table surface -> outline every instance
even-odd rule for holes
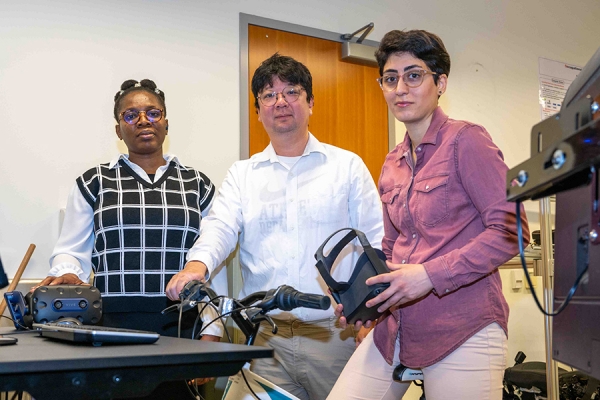
[[[234,374],[247,362],[255,358],[273,357],[273,352],[270,348],[174,338],[162,336],[153,344],[117,345],[104,345],[95,347],[89,344],[78,344],[41,337],[36,333],[23,333],[16,334],[14,329],[0,327],[0,335],[17,338],[19,343],[12,345],[0,346],[0,390],[24,390],[35,393],[43,384],[47,392],[49,383],[65,387],[67,382],[78,382],[79,388],[71,388],[78,390],[105,382],[115,378],[119,374],[119,380],[127,381],[132,371],[154,374],[156,380],[173,380],[182,377],[191,378],[196,377],[225,376]],[[115,383],[106,382],[109,387]]]

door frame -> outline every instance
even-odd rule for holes
[[[248,84],[248,63],[248,35],[249,25],[253,25],[317,38],[342,43],[341,34],[324,30],[257,16],[243,13],[240,13],[240,23],[239,27],[240,31],[240,95],[240,159],[249,159],[249,121]],[[388,150],[392,150],[396,144],[396,125],[394,116],[390,113],[388,108]],[[380,42],[365,39],[362,44],[374,47],[378,47]]]

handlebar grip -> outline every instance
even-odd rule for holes
[[[276,307],[282,310],[287,311],[300,307],[327,310],[331,304],[330,298],[322,295],[302,293],[287,285],[282,285],[275,295]]]
[[[216,293],[212,290],[209,286],[202,282],[197,280],[192,280],[186,284],[180,293],[179,297],[181,301],[198,301],[207,296],[211,300],[217,297]]]
[[[181,301],[188,299],[193,293],[198,291],[201,286],[203,285],[201,281],[196,280],[192,280],[187,283],[184,287],[179,294],[179,297]]]
[[[331,302],[330,298],[326,296],[313,294],[308,294],[300,293],[297,298],[297,303],[299,307],[318,309],[325,310],[329,309]]]

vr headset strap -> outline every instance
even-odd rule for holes
[[[377,272],[377,274],[382,274],[390,272],[385,265],[379,257],[368,241],[366,237],[363,232],[357,230],[353,230],[357,233],[357,236],[370,262]]]
[[[331,234],[318,249],[315,255],[317,262],[316,266],[328,286],[335,291],[345,291],[350,285],[346,283],[342,284],[334,280],[331,276],[331,269],[335,260],[343,248],[356,237],[356,233],[350,228],[343,228]],[[324,248],[331,238],[341,231],[345,230],[352,230],[336,244],[327,257],[324,256],[323,252]]]
[[[353,274],[348,283],[340,283],[334,280],[331,276],[331,269],[336,258],[345,246],[357,237],[371,263],[376,270],[378,274],[390,272],[381,267],[381,260],[366,238],[363,232],[352,228],[343,228],[330,235],[318,249],[315,255],[317,262],[316,266],[328,286],[335,291],[344,291],[349,288],[355,277],[360,271],[355,269]],[[350,230],[334,247],[330,252],[326,258],[323,253],[324,248],[331,238],[340,232],[346,230]]]

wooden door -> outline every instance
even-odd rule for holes
[[[360,65],[347,62],[341,60],[341,43],[253,25],[248,26],[248,36],[249,150],[251,155],[261,151],[269,144],[269,138],[257,117],[250,85],[254,72],[261,62],[278,52],[282,55],[290,56],[306,65],[311,72],[313,79],[314,109],[310,121],[309,130],[319,141],[337,146],[351,151],[359,155],[365,163],[377,183],[389,145],[387,106],[379,86],[376,81],[379,76],[377,67]]]

